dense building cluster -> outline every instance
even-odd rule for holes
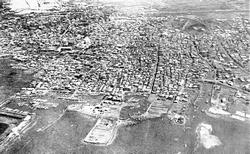
[[[107,119],[111,116],[112,120],[99,120],[114,124],[114,130],[117,124],[114,120],[139,119],[157,117],[167,113],[171,119],[180,124],[185,123],[186,111],[191,102],[196,102],[203,99],[212,105],[217,106],[216,110],[220,109],[227,110],[217,101],[217,98],[225,101],[225,93],[214,97],[216,88],[231,89],[247,102],[250,102],[249,93],[249,47],[249,20],[240,18],[224,21],[209,21],[198,19],[189,19],[182,17],[169,16],[165,17],[145,17],[131,18],[124,16],[116,16],[112,8],[88,7],[83,10],[64,11],[47,14],[34,14],[11,17],[1,21],[0,28],[1,56],[11,56],[17,61],[12,66],[34,75],[35,79],[30,86],[16,96],[21,98],[21,95],[36,97],[52,93],[69,100],[78,100],[83,95],[105,95],[100,103],[84,107],[78,106],[75,110],[99,117],[106,115]],[[141,101],[128,101],[126,97],[133,95],[142,96]],[[37,102],[34,98],[37,108],[48,108],[41,105],[44,101]],[[204,94],[214,96],[213,100],[204,99]],[[117,114],[107,113],[113,109]],[[112,125],[112,130],[107,129],[107,131],[114,131]],[[209,111],[214,112],[214,108]],[[109,16],[113,13],[112,18]],[[48,104],[55,107],[56,105]]]
[[[90,7],[85,10],[66,11],[50,14],[33,14],[25,16],[18,16],[7,20],[3,20],[1,24],[1,35],[2,52],[13,55],[16,59],[20,61],[15,67],[24,69],[32,72],[36,72],[36,81],[33,83],[35,88],[43,88],[49,90],[59,90],[71,92],[81,92],[120,95],[127,93],[140,93],[144,95],[155,93],[162,97],[173,99],[177,95],[183,81],[184,87],[191,88],[199,88],[197,79],[204,79],[209,72],[216,71],[214,79],[222,81],[230,85],[239,77],[235,70],[245,69],[243,71],[249,71],[247,67],[249,59],[247,52],[249,45],[247,38],[246,24],[248,24],[248,20],[235,19],[226,25],[222,22],[212,23],[206,25],[199,21],[194,22],[180,18],[171,17],[159,18],[139,18],[136,20],[123,17],[117,17],[116,19],[110,20],[109,16],[112,10],[111,9]],[[167,21],[174,20],[177,22],[184,24],[172,25]]]

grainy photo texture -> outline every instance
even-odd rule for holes
[[[0,154],[7,154],[250,154],[250,17],[249,0],[0,0]]]

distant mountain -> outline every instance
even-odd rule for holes
[[[47,10],[59,7],[63,3],[61,2],[65,2],[65,0],[61,1],[62,0],[0,0],[6,2],[10,5],[7,5],[14,11],[20,12],[24,12],[26,13],[30,11],[40,11]]]

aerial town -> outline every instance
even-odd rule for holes
[[[83,119],[88,119],[90,127],[78,136],[77,145],[86,146],[94,146],[100,148],[111,147],[121,138],[119,134],[129,128],[138,127],[155,119],[168,120],[166,124],[178,129],[192,132],[200,142],[194,149],[199,150],[202,146],[206,149],[225,147],[229,146],[223,138],[215,135],[218,128],[208,124],[208,121],[221,121],[225,123],[235,123],[243,128],[249,128],[250,122],[250,41],[250,20],[239,13],[228,19],[217,19],[183,15],[145,16],[129,16],[125,13],[117,11],[114,7],[109,6],[81,5],[73,5],[62,6],[61,10],[42,13],[16,14],[8,8],[3,7],[0,13],[0,55],[1,61],[11,61],[8,65],[12,70],[17,70],[26,76],[23,80],[30,80],[17,90],[13,90],[10,94],[1,96],[0,111],[1,128],[0,141],[0,151],[8,153],[15,153],[11,149],[26,136],[32,136],[30,141],[20,146],[26,147],[41,134],[52,131],[58,131],[68,126],[62,122],[69,116],[79,115]],[[181,154],[191,152],[184,149],[189,147],[188,143],[184,143],[182,151],[168,152]],[[210,119],[196,123],[194,119],[203,117]],[[29,153],[43,153],[44,152],[34,150]],[[63,153],[50,151],[44,153]],[[211,138],[206,139],[203,134]],[[21,74],[17,80],[21,80]],[[248,145],[247,141],[241,141]],[[78,123],[77,127],[83,125]],[[20,154],[26,151],[19,151]],[[250,130],[245,130],[249,134]],[[249,147],[246,151],[250,151]]]

